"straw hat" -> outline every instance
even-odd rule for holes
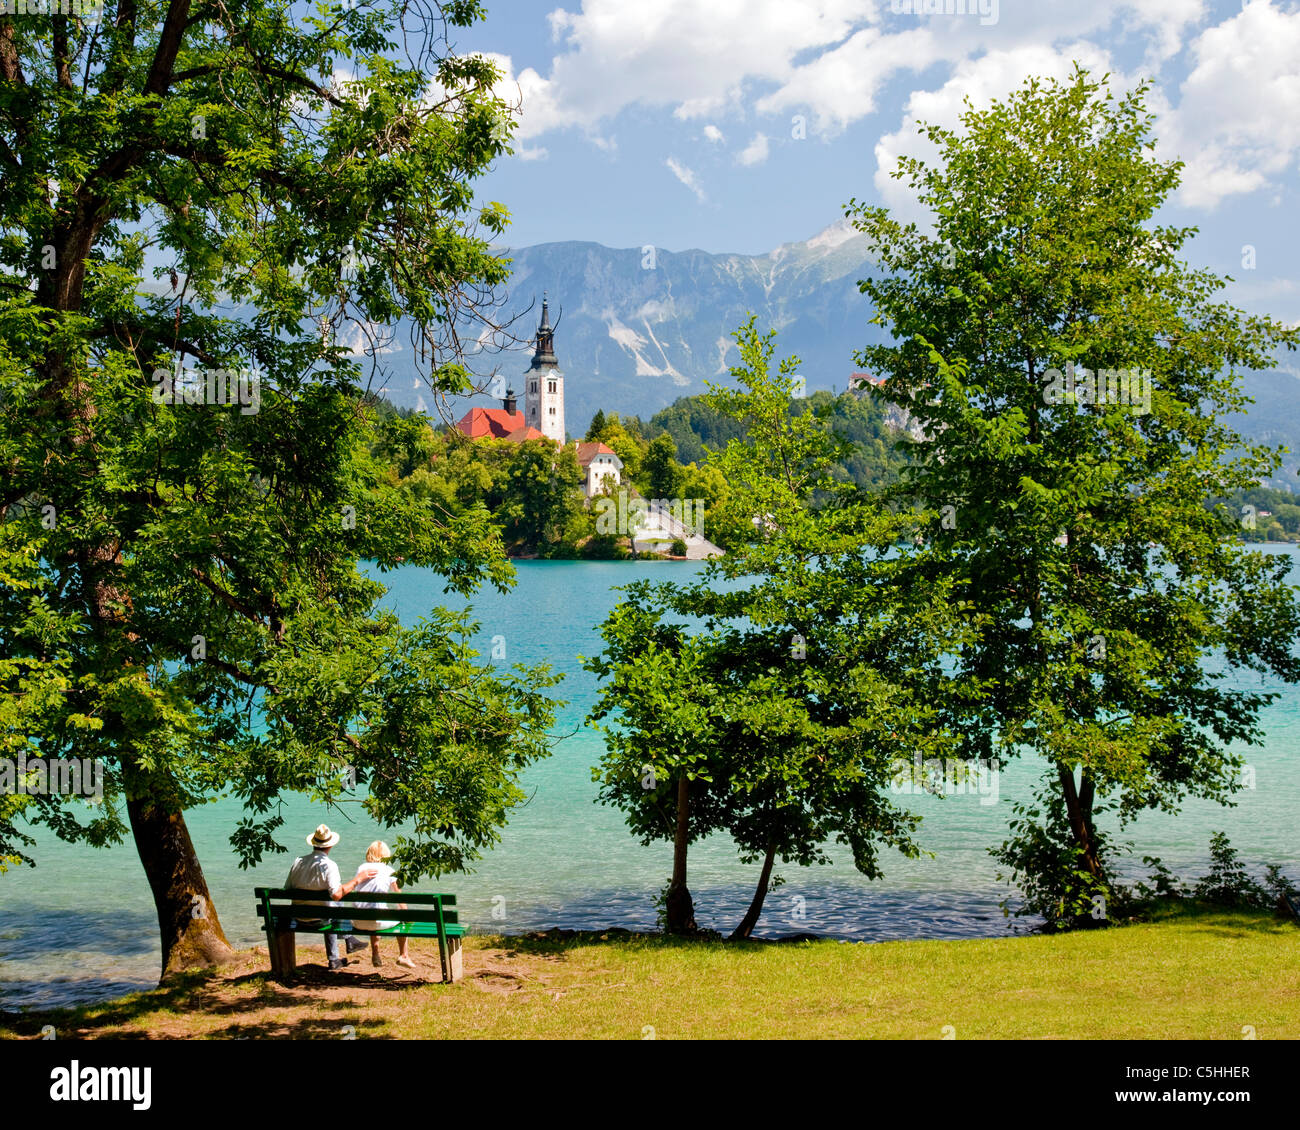
[[[314,833],[306,838],[308,843],[314,848],[321,849],[329,848],[337,844],[340,839],[339,833],[333,832],[327,825],[323,824],[316,829]]]

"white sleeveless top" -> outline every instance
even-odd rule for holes
[[[357,876],[369,876],[353,890],[358,893],[387,894],[392,893],[395,873],[392,868],[381,862],[365,862],[358,869]],[[353,925],[358,930],[379,930],[388,929],[397,925],[396,921],[380,921],[362,920],[353,918]],[[379,904],[358,902],[351,905],[358,909],[377,909]]]

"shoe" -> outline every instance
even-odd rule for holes
[[[329,962],[329,968],[333,971],[353,963],[348,958],[341,958]]]
[[[408,957],[404,956],[400,956],[397,960],[398,965],[413,969],[416,967],[414,962]]]
[[[372,954],[372,967],[381,967],[383,963],[381,956],[377,954]]]
[[[369,941],[350,935],[345,937],[345,942],[346,952],[350,954],[369,947]]]

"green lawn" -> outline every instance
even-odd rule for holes
[[[303,984],[285,989],[265,979],[265,959],[249,954],[241,967],[107,1005],[61,1013],[0,1017],[0,1035],[33,1035],[49,1023],[64,1037],[158,1035],[204,1037],[338,1036],[351,1025],[356,1037],[615,1038],[831,1038],[942,1039],[948,1029],[957,1039],[1155,1038],[1241,1039],[1248,1028],[1260,1039],[1300,1038],[1300,932],[1293,923],[1264,914],[1185,908],[1146,923],[1062,936],[869,944],[822,941],[780,944],[677,941],[626,935],[468,939],[465,983],[393,985],[397,970],[365,967],[331,976],[310,968]],[[436,968],[436,951],[416,950],[422,970]]]

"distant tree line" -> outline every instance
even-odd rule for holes
[[[375,432],[369,451],[388,483],[452,515],[480,506],[500,531],[507,553],[518,556],[612,558],[632,556],[628,537],[602,533],[584,495],[584,474],[572,445],[558,451],[547,441],[472,440],[450,427],[435,428],[424,416],[377,400]],[[604,443],[623,461],[622,487],[646,499],[700,499],[704,505],[704,535],[725,550],[752,535],[752,516],[735,513],[728,481],[716,462],[716,453],[747,433],[747,422],[734,420],[710,406],[706,397],[683,397],[648,420],[597,410],[583,438]],[[895,482],[905,459],[895,447],[896,433],[885,424],[883,410],[866,395],[822,391],[786,400],[790,419],[808,415],[819,431],[834,439],[831,480],[868,490]]]

